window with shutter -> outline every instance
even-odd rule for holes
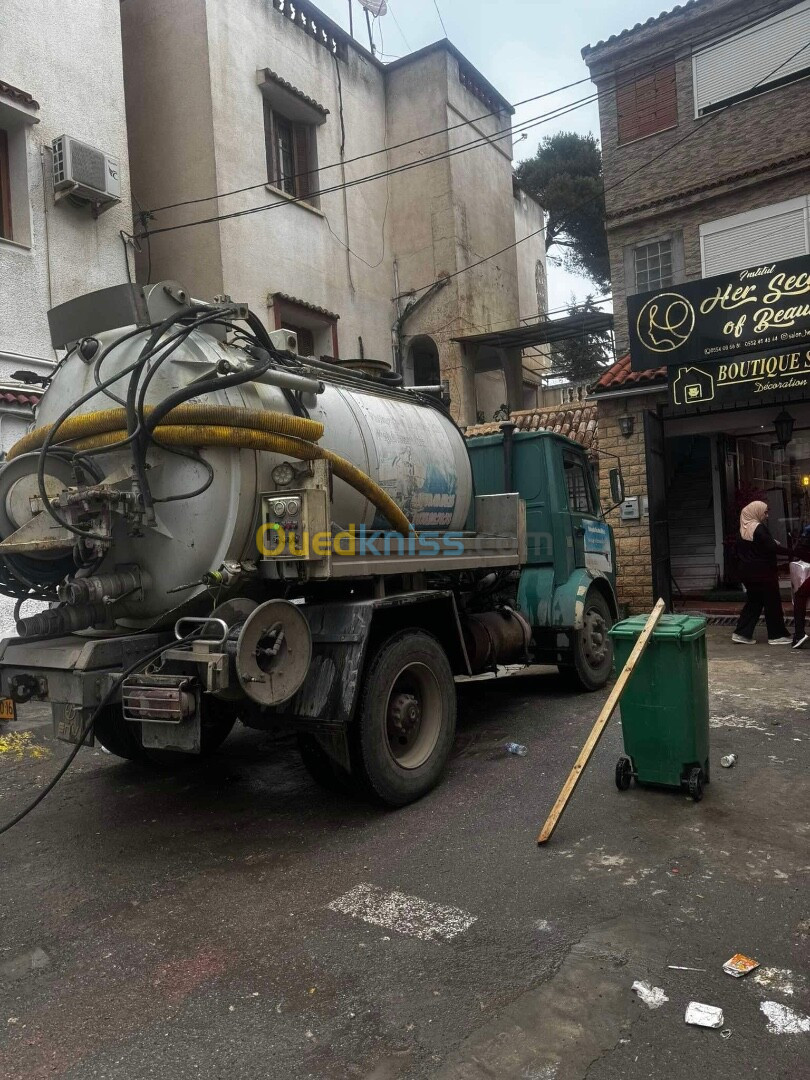
[[[700,226],[701,255],[703,276],[709,277],[744,269],[756,265],[810,254],[810,198],[805,196],[706,223]]]
[[[618,141],[621,145],[676,126],[678,121],[675,67],[673,63],[652,71],[638,71],[635,76],[619,75],[616,96],[618,123]]]
[[[693,56],[693,74],[696,116],[700,116],[721,107],[747,98],[810,75],[810,48],[801,48],[810,42],[810,0],[804,1],[749,28],[698,51]]]
[[[317,191],[316,176],[317,165],[315,156],[316,138],[314,125],[291,121],[265,103],[264,113],[265,123],[265,136],[268,176],[269,182],[292,197],[314,203]]]

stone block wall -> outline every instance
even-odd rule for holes
[[[612,502],[609,485],[609,471],[617,465],[614,455],[620,458],[627,496],[647,496],[646,454],[643,418],[644,411],[654,411],[665,399],[665,392],[632,396],[597,398],[597,409],[600,446],[600,493],[603,506],[610,506]],[[614,531],[617,556],[617,590],[619,604],[625,606],[630,614],[650,611],[653,605],[649,521],[644,515],[638,521],[622,522],[618,508],[609,514],[607,519]],[[633,433],[628,439],[621,434],[618,417],[629,414],[634,420]]]

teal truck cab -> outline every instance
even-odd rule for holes
[[[556,664],[569,683],[590,691],[603,687],[610,675],[613,658],[611,641],[607,632],[619,616],[615,590],[616,560],[613,532],[601,513],[598,490],[588,457],[581,445],[551,431],[513,432],[510,425],[503,425],[501,434],[469,438],[468,445],[477,496],[493,494],[504,490],[517,492],[525,505],[526,529],[526,555],[517,586],[516,607],[533,628],[532,659],[537,664]],[[621,477],[617,469],[611,477],[617,503],[621,496]]]

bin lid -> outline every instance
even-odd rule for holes
[[[660,618],[653,633],[654,638],[660,640],[691,640],[704,633],[707,622],[706,618],[697,616],[664,614]],[[650,615],[643,614],[630,617],[614,625],[609,633],[613,637],[624,639],[636,639],[642,632]]]

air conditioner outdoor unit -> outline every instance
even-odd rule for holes
[[[54,191],[57,198],[69,195],[82,201],[91,203],[97,213],[120,201],[121,195],[120,168],[119,160],[87,144],[63,134],[53,141],[53,177]]]

